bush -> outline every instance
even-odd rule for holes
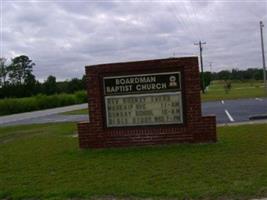
[[[0,100],[0,115],[6,115],[10,114],[26,112],[45,109],[58,107],[76,104],[87,102],[87,98],[86,93],[85,91],[80,91],[73,94],[61,94],[53,95],[49,96],[40,94],[36,96],[23,98],[8,98]]]
[[[87,95],[85,91],[79,91],[74,93],[76,97],[77,100],[82,103],[83,102],[87,102]]]

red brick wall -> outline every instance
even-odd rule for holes
[[[90,66],[86,66],[87,87],[90,122],[83,122],[78,124],[79,143],[81,148],[94,148],[117,147],[132,146],[178,143],[216,142],[216,121],[214,116],[201,117],[200,84],[198,62],[198,57],[187,57],[185,58],[175,58],[155,60],[123,63],[106,64]],[[170,71],[181,71],[182,75],[182,86],[184,119],[184,123],[179,125],[164,125],[158,126],[136,127],[107,128],[105,124],[104,99],[103,94],[103,76],[150,73],[161,72],[168,72]]]

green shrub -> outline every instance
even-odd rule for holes
[[[86,102],[87,100],[86,92],[84,91],[80,91],[73,94],[58,94],[49,96],[41,94],[40,94],[36,96],[23,98],[9,98],[0,100],[0,115],[5,115],[17,113],[26,112],[51,108],[64,106],[82,103]]]
[[[76,97],[76,98],[80,103],[87,102],[87,95],[86,91],[78,91],[74,93]]]

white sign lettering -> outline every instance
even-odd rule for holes
[[[106,97],[106,118],[108,127],[126,126],[147,125],[183,123],[182,109],[181,92],[176,92],[174,93],[166,93],[143,95],[136,95],[118,96],[114,96]]]

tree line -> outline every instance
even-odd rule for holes
[[[263,70],[259,68],[249,68],[245,70],[234,69],[230,70],[222,70],[218,72],[204,72],[204,81],[205,87],[209,85],[212,80],[223,80],[227,81],[234,80],[246,81],[251,80],[263,80]]]
[[[219,72],[215,72],[211,73],[211,76],[212,80],[245,80],[243,81],[250,80],[263,80],[263,70],[259,68],[249,68],[245,70],[234,69],[230,70],[223,70]]]
[[[66,81],[57,82],[56,77],[51,75],[47,77],[47,79],[42,83],[37,80],[33,73],[33,68],[35,64],[27,55],[21,55],[11,59],[11,63],[7,65],[7,59],[3,58],[0,58],[0,98],[17,97],[26,97],[33,96],[39,94],[43,94],[50,95],[58,93],[73,93],[80,90],[85,90],[85,75],[80,79],[76,78],[69,80],[71,81],[66,80]]]
[[[33,96],[38,94],[42,94],[49,95],[60,93],[73,93],[80,90],[85,90],[86,84],[85,75],[80,79],[76,78],[69,80],[57,82],[56,77],[51,75],[42,83],[37,80],[36,79],[33,73],[33,68],[35,64],[27,55],[21,55],[11,59],[11,64],[7,64],[7,63],[5,58],[0,58],[0,98],[17,97],[26,97]],[[263,70],[256,68],[250,68],[245,70],[234,69],[230,70],[224,70],[217,72],[204,72],[204,77],[205,87],[209,85],[212,80],[239,80],[243,81],[250,80],[263,80]]]

